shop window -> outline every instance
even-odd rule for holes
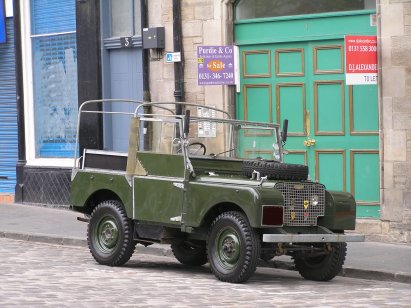
[[[66,1],[54,0],[31,0],[31,29],[33,72],[35,147],[35,158],[69,158],[74,157],[75,139],[78,109],[77,70],[76,37],[75,0]]]
[[[298,15],[322,13],[343,11],[366,10],[371,9],[375,10],[376,6],[376,0],[296,0],[292,1],[278,0],[238,0],[236,7],[236,20],[259,18],[274,17]]]
[[[139,0],[111,0],[111,20],[112,30],[111,37],[121,37],[137,35],[141,35],[141,22],[140,5]]]

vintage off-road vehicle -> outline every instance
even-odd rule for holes
[[[88,221],[88,244],[92,255],[98,263],[111,266],[117,266],[126,263],[133,254],[137,243],[146,246],[156,243],[171,244],[172,251],[179,262],[192,266],[200,266],[209,262],[211,270],[219,280],[238,283],[248,280],[255,271],[259,259],[268,260],[284,254],[292,256],[296,268],[304,278],[319,281],[326,281],[335,277],[341,269],[345,259],[347,241],[364,241],[364,236],[343,232],[355,229],[356,203],[351,194],[344,192],[328,191],[322,184],[309,180],[308,166],[283,163],[283,145],[287,135],[285,124],[281,132],[279,124],[249,122],[231,119],[227,113],[216,108],[184,103],[180,103],[185,115],[177,115],[165,103],[140,103],[130,118],[130,127],[128,153],[87,149],[77,159],[72,173],[71,194],[71,209],[86,214],[83,220]],[[79,124],[87,105],[103,101],[84,102],[79,111]]]

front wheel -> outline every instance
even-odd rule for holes
[[[133,238],[133,224],[132,220],[128,218],[120,202],[115,200],[101,202],[93,211],[88,226],[87,234],[88,244],[91,254],[98,263],[111,266],[117,266],[125,264],[131,257],[135,249],[136,243]]]
[[[341,270],[345,260],[347,248],[346,247],[346,243],[334,243],[325,245],[329,247],[324,247],[324,250],[329,250],[323,254],[317,255],[306,252],[301,252],[294,255],[294,261],[296,268],[302,277],[309,280],[320,281],[328,281],[334,278]]]
[[[222,213],[216,218],[211,226],[207,243],[207,249],[208,257],[211,269],[214,274],[219,280],[227,282],[236,283],[244,282],[250,278],[255,271],[260,253],[260,242],[256,233],[249,224],[247,217],[243,213],[234,211]]]

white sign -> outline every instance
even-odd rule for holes
[[[13,4],[12,0],[6,0],[5,3],[5,16],[8,17],[13,17]]]
[[[166,53],[166,63],[168,63],[181,62],[181,53],[179,52],[168,52],[170,53]]]
[[[203,121],[199,121],[198,124],[198,137],[216,137],[217,131],[216,122]],[[197,115],[198,117],[211,118],[215,118],[216,116],[216,112],[215,110],[203,107],[197,107]]]

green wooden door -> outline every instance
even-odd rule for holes
[[[288,42],[280,42],[240,45],[241,73],[241,89],[237,101],[237,116],[241,119],[282,123],[283,119],[289,119],[289,138],[285,147],[288,151],[285,161],[291,163],[308,164],[311,179],[324,183],[329,190],[351,191],[358,202],[357,217],[379,217],[379,153],[377,85],[345,86],[344,57],[344,45],[343,34],[334,37],[324,36],[328,39],[311,39]],[[327,30],[327,21],[324,26]]]

